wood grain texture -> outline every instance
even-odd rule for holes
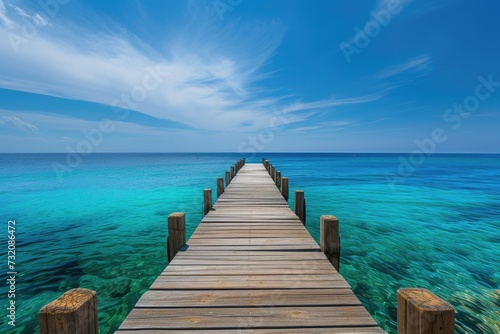
[[[168,220],[168,230],[169,232],[167,246],[168,259],[169,264],[184,245],[186,241],[185,232],[185,214],[180,212],[176,212],[169,215]]]
[[[96,292],[86,289],[72,289],[65,293],[60,297],[42,308],[39,313],[40,333],[43,334],[98,334],[97,299]]]
[[[383,333],[352,292],[349,285],[335,269],[294,212],[288,206],[286,197],[273,180],[275,169],[267,160],[263,159],[264,165],[239,162],[236,176],[226,186],[211,210],[206,214],[187,244],[188,248],[179,252],[138,302],[116,333],[336,333]]]
[[[448,334],[453,334],[455,331],[455,323],[454,318],[455,311],[452,306],[428,290],[419,288],[407,288],[398,290],[398,334],[421,334],[425,333]]]

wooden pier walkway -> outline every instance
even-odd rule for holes
[[[289,209],[288,205],[263,165],[259,164],[246,164],[239,171],[216,202],[212,210],[205,216],[185,247],[175,257],[131,311],[117,332],[122,334],[131,333],[384,333],[354,295],[346,281],[334,268],[296,215]]]

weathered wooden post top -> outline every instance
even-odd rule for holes
[[[97,292],[86,289],[72,289],[65,293],[57,299],[46,305],[40,310],[39,314],[40,334],[98,334]]]

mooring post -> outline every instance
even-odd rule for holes
[[[288,202],[289,195],[288,178],[289,177],[283,177],[281,180],[281,191],[282,195],[287,202]]]
[[[305,225],[306,221],[305,210],[305,204],[304,191],[302,190],[295,190],[294,207],[294,211],[304,225]]]
[[[235,176],[235,170],[234,166],[231,166],[231,181]]]
[[[269,160],[266,159],[264,162],[264,165],[267,171],[269,172]]]
[[[340,255],[340,244],[339,225],[339,221],[335,216],[331,215],[323,215],[320,219],[320,247],[323,252],[336,270],[339,271]]]
[[[226,189],[229,186],[231,179],[230,175],[230,171],[226,171],[225,173],[225,177]]]
[[[276,180],[275,182],[277,187],[281,190],[281,171],[276,171]]]
[[[245,165],[246,161],[246,159],[244,158],[241,159],[242,163],[242,167]]]
[[[80,334],[98,334],[97,293],[94,291],[86,289],[77,288],[68,291],[57,299],[46,305],[39,312],[40,334],[65,334],[69,333]]]
[[[206,216],[208,213],[212,208],[212,190],[210,189],[204,189],[204,195],[203,216]]]
[[[223,178],[217,178],[217,198],[219,198],[224,191],[224,182]]]
[[[398,334],[421,334],[428,333],[451,334],[455,333],[455,310],[451,305],[426,289],[414,288],[405,288],[398,291],[398,307],[397,311],[398,325]]]
[[[168,262],[170,263],[181,248],[185,245],[186,241],[185,234],[185,213],[181,212],[175,212],[170,214],[168,218],[168,237],[167,242]]]

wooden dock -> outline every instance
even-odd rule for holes
[[[325,333],[384,333],[352,292],[349,285],[335,269],[294,212],[289,209],[287,202],[264,166],[260,164],[245,164],[230,182],[189,240],[144,295],[140,299],[120,327],[117,333]]]

